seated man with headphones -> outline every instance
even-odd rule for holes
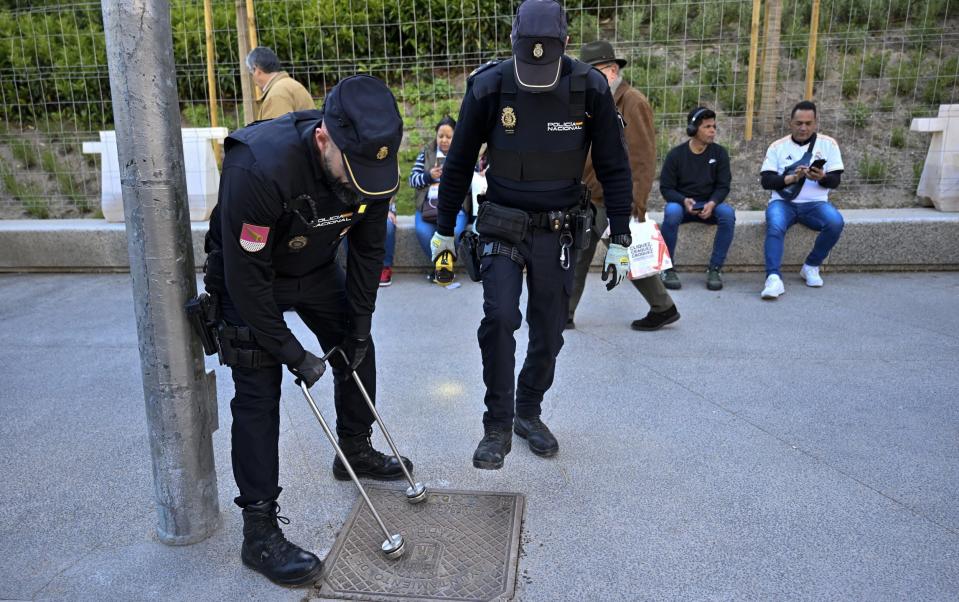
[[[720,290],[723,286],[721,271],[735,231],[735,209],[724,202],[730,190],[731,176],[729,156],[725,148],[714,142],[717,129],[715,112],[705,107],[697,107],[688,114],[686,131],[690,140],[671,149],[664,161],[660,177],[660,190],[666,201],[661,231],[671,257],[676,265],[675,249],[680,224],[695,221],[718,226],[707,271],[707,289]],[[662,278],[667,289],[681,289],[680,280],[674,268],[664,271]]]

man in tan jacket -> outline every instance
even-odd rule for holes
[[[616,57],[611,44],[605,41],[596,41],[584,45],[580,51],[580,60],[592,65],[606,76],[611,88],[615,104],[625,123],[624,132],[627,144],[633,181],[633,196],[632,215],[640,221],[645,221],[646,204],[655,175],[656,149],[652,109],[645,96],[622,79],[620,71],[628,61]],[[597,179],[589,156],[584,171],[583,180],[590,190],[596,213],[590,247],[579,252],[576,263],[574,284],[566,328],[575,329],[574,314],[585,287],[585,282],[598,240],[606,228],[607,220],[603,199],[603,190]],[[636,330],[647,331],[655,330],[678,320],[680,316],[673,301],[657,274],[649,277],[631,281],[650,305],[650,310],[644,318],[632,322],[631,327]]]
[[[287,72],[282,71],[277,55],[268,47],[256,47],[246,57],[246,65],[252,76],[255,83],[263,92],[255,102],[257,121],[272,119],[296,111],[316,108],[314,101],[304,86],[289,76]]]

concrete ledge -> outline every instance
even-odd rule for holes
[[[959,270],[959,214],[946,214],[933,209],[917,208],[886,210],[842,210],[846,225],[842,237],[828,259],[828,267],[835,270]],[[0,220],[0,271],[10,272],[75,271],[127,271],[129,267],[125,227],[123,223],[108,223],[102,220]],[[736,235],[727,259],[726,270],[763,271],[764,212],[758,211],[741,211],[737,215]],[[708,260],[715,231],[713,227],[696,224],[681,225],[676,255],[679,268],[704,268]],[[430,265],[414,236],[412,216],[400,217],[394,263],[398,271],[426,270]],[[812,246],[816,233],[798,225],[788,230],[784,266],[799,266]],[[202,265],[205,256],[202,250],[207,223],[194,221],[192,230],[196,265]],[[661,213],[651,212],[650,217],[661,221]],[[601,250],[594,259],[594,265],[598,265],[602,257]]]

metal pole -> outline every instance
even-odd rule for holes
[[[810,24],[809,45],[808,43],[805,85],[805,93],[804,98],[811,101],[813,97],[813,89],[817,49],[818,32],[820,5],[820,0],[813,0]]]
[[[204,0],[204,14],[206,45],[206,60],[208,87],[208,91],[210,114],[210,121],[211,127],[218,127],[218,114],[216,98],[216,84],[214,66],[214,48],[213,27],[212,0]],[[215,140],[211,140],[218,165],[221,161],[220,144]]]
[[[146,411],[158,515],[157,531],[161,541],[174,546],[195,543],[209,537],[219,526],[218,495],[211,436],[217,425],[215,381],[212,372],[206,373],[200,344],[190,331],[183,305],[196,291],[196,277],[187,200],[180,121],[174,66],[169,2],[162,0],[101,0],[115,122]]]
[[[249,124],[256,119],[254,103],[254,86],[251,75],[245,65],[245,60],[251,49],[248,36],[249,32],[247,21],[245,0],[235,0],[235,4],[237,27],[238,51],[241,63],[240,70],[241,87],[243,102],[244,124]]]
[[[744,137],[746,141],[752,140],[752,134],[755,102],[756,80],[756,64],[758,51],[759,19],[761,8],[761,0],[753,0],[752,13],[750,43],[747,83],[746,116]]]

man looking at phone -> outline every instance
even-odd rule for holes
[[[707,271],[707,289],[720,290],[723,286],[721,271],[735,231],[735,210],[724,202],[730,190],[731,178],[729,157],[725,148],[714,142],[717,130],[715,111],[705,107],[697,107],[688,113],[686,132],[690,140],[677,146],[667,154],[660,174],[660,190],[666,202],[661,231],[671,257],[676,265],[675,249],[680,224],[695,221],[718,226]],[[680,280],[674,268],[663,272],[663,281],[667,289],[681,289]]]
[[[809,287],[820,287],[824,284],[820,274],[820,266],[838,240],[844,227],[844,220],[839,212],[828,200],[829,191],[839,186],[844,168],[838,144],[833,138],[817,133],[817,106],[812,101],[801,101],[791,111],[790,125],[791,135],[771,143],[760,171],[762,188],[773,191],[766,212],[765,264],[767,276],[761,298],[773,301],[785,292],[780,270],[783,253],[785,232],[797,222],[820,232],[800,271],[800,275]]]

